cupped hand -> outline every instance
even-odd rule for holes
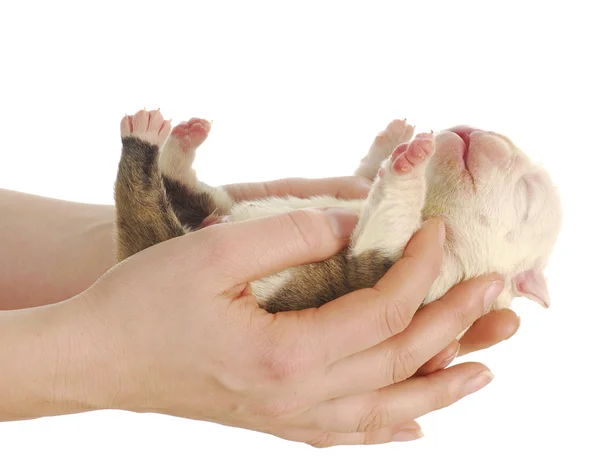
[[[292,178],[261,182],[234,184],[223,186],[236,201],[251,200],[264,197],[288,195],[303,198],[320,195],[329,195],[337,198],[350,199],[366,198],[371,186],[371,180],[361,176],[347,176],[341,177],[316,179]],[[454,342],[422,368],[421,373],[429,373],[449,365],[455,357],[491,347],[512,337],[519,328],[520,319],[511,309],[502,309],[493,311],[484,315],[474,323],[460,340]]]
[[[439,300],[415,313],[439,272],[442,256],[443,226],[438,220],[429,220],[407,246],[404,256],[373,288],[355,291],[317,309],[271,314],[259,309],[248,282],[292,266],[325,259],[345,247],[356,220],[355,215],[338,210],[308,210],[232,224],[217,225],[149,248],[119,264],[82,295],[89,313],[87,336],[98,348],[96,357],[107,367],[107,373],[90,376],[90,387],[104,386],[99,403],[102,407],[161,413],[241,427],[319,446],[370,443],[417,439],[422,435],[415,418],[451,404],[486,385],[493,377],[483,364],[465,363],[424,375],[415,375],[420,368],[455,341],[456,336],[481,316],[486,303],[496,298],[499,276],[480,277],[458,285]]]

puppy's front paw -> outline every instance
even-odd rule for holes
[[[367,154],[361,161],[359,167],[355,170],[355,174],[365,177],[371,180],[375,178],[379,169],[384,161],[389,158],[394,148],[401,144],[410,140],[414,132],[414,127],[406,123],[406,120],[394,120],[387,125],[386,129],[381,132],[375,137]]]
[[[407,174],[421,168],[425,168],[425,163],[433,154],[435,150],[434,133],[420,133],[409,143],[403,143],[395,148],[388,162],[380,169],[378,174],[381,177],[385,176],[386,172],[390,171],[396,174]]]
[[[394,148],[401,144],[410,140],[414,133],[414,127],[406,123],[406,120],[394,120],[389,123],[385,130],[378,134],[374,141],[373,145],[379,149],[385,156],[389,156]]]

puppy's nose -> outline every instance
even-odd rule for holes
[[[469,147],[470,141],[470,134],[475,131],[481,131],[479,129],[464,125],[456,126],[449,129],[448,131],[452,132],[458,135],[464,142],[467,147]]]

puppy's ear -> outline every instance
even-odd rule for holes
[[[519,274],[513,278],[512,283],[514,292],[516,296],[522,296],[533,300],[545,308],[550,308],[550,298],[546,279],[541,271],[530,269]]]

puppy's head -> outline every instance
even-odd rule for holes
[[[550,306],[550,297],[543,272],[558,236],[562,218],[560,199],[547,172],[541,167],[536,165],[509,139],[502,135],[465,126],[459,126],[436,134],[436,150],[427,168],[428,188],[424,217],[440,216],[445,220],[447,228],[447,253],[452,258],[455,275],[462,279],[492,272],[503,274],[506,280],[506,288],[493,306],[497,308],[508,307],[514,297],[523,296],[534,300],[544,307]]]

